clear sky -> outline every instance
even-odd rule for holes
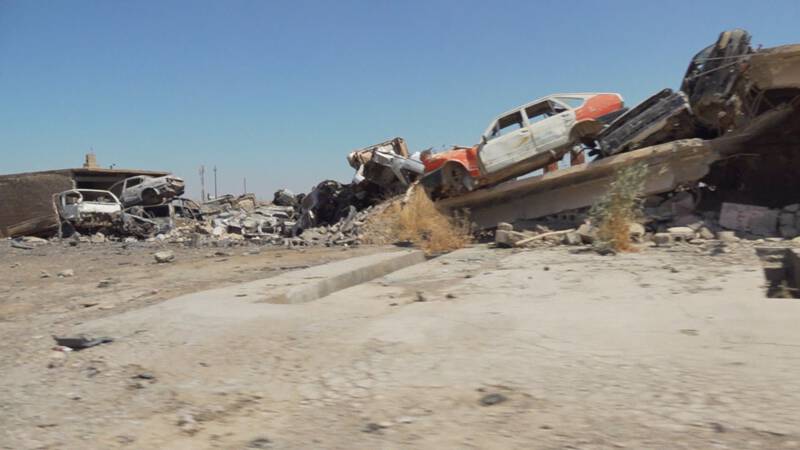
[[[187,179],[190,195],[199,196],[199,165],[218,166],[220,192],[240,193],[244,176],[250,190],[267,199],[279,186],[302,192],[323,179],[349,180],[353,174],[344,157],[351,150],[397,136],[404,136],[413,150],[456,144],[474,144],[492,117],[519,104],[554,92],[595,91],[621,92],[630,106],[663,87],[677,88],[691,55],[714,41],[720,31],[734,27],[748,28],[756,45],[772,46],[800,41],[800,1],[539,1],[501,2],[457,0],[399,1],[159,1],[0,0],[0,174],[79,166],[87,149],[93,148],[101,166],[171,170]]]

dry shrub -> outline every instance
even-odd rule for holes
[[[630,225],[642,219],[642,196],[648,168],[642,164],[638,164],[621,169],[617,172],[606,193],[594,203],[590,211],[592,222],[597,225],[598,232],[597,247],[619,251],[631,251],[635,249],[631,246],[630,231]]]
[[[388,203],[382,211],[378,211],[368,219],[365,227],[366,241],[375,244],[387,244],[402,241],[409,241],[422,249],[428,254],[442,253],[458,249],[467,245],[472,239],[468,222],[450,217],[440,212],[421,187],[416,186],[403,198],[397,198]]]

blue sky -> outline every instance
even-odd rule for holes
[[[752,32],[754,44],[770,46],[799,41],[800,4],[797,0],[764,2],[742,1],[551,1],[506,3],[482,1],[167,1],[0,1],[0,174],[79,166],[86,151],[93,147],[102,166],[171,170],[187,179],[191,195],[199,195],[199,165],[218,166],[220,192],[240,193],[244,176],[250,190],[267,199],[280,186],[303,192],[322,179],[349,180],[353,173],[344,159],[347,151],[396,136],[404,136],[413,150],[456,144],[474,144],[493,116],[524,102],[555,92],[602,91],[621,92],[630,106],[663,87],[677,88],[690,57],[726,29],[740,26]]]

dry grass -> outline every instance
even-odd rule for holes
[[[606,193],[592,207],[590,215],[598,230],[597,246],[622,252],[636,250],[631,244],[630,231],[630,225],[642,219],[642,195],[648,167],[641,165],[635,165],[621,169],[617,172]]]
[[[412,189],[405,197],[393,200],[380,211],[376,212],[366,222],[366,241],[375,244],[386,244],[401,241],[409,241],[429,254],[433,254],[451,251],[464,247],[472,240],[469,224],[465,221],[452,218],[440,212],[426,194],[423,189],[417,186]]]

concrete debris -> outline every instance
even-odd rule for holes
[[[495,234],[495,242],[497,246],[502,247],[512,247],[518,242],[530,237],[530,235],[524,233],[511,230],[502,229],[498,229]]]
[[[667,229],[667,233],[671,236],[673,240],[679,241],[683,241],[687,242],[692,240],[696,238],[696,232],[692,228],[686,227],[671,227]]]
[[[158,252],[153,255],[156,262],[159,263],[167,263],[171,262],[175,260],[175,256],[173,252],[171,251],[161,251],[163,252]]]
[[[673,241],[673,235],[669,233],[656,233],[653,237],[653,241],[657,246],[662,247],[669,246]]]
[[[581,234],[576,231],[570,231],[564,234],[563,243],[567,245],[580,245],[584,243]]]
[[[636,242],[641,242],[645,235],[646,231],[644,226],[638,223],[629,223],[629,233],[632,239]]]
[[[583,223],[577,228],[576,232],[580,237],[584,244],[592,244],[596,240],[597,236],[597,232],[595,228],[591,224],[587,223]]]

